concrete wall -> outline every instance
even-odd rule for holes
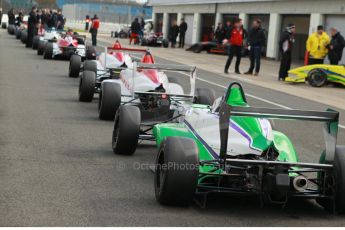
[[[192,41],[196,42],[200,41],[200,22],[201,24],[200,15],[205,14],[214,14],[216,18],[215,23],[216,23],[221,19],[223,14],[239,14],[242,19],[244,19],[245,27],[251,23],[248,20],[250,14],[269,14],[270,18],[268,28],[269,33],[268,36],[267,57],[274,58],[278,58],[278,42],[285,25],[283,26],[284,18],[295,15],[296,16],[307,16],[307,22],[300,24],[299,21],[291,21],[291,23],[299,24],[299,28],[297,30],[307,35],[314,31],[317,25],[324,24],[326,15],[345,15],[345,0],[265,0],[209,0],[205,1],[197,0],[184,1],[180,0],[168,0],[164,1],[154,0],[149,2],[152,2],[154,13],[171,13],[194,14],[193,35]],[[304,50],[303,45],[298,48]],[[301,55],[297,54],[296,58]]]

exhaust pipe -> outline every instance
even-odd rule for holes
[[[298,176],[293,179],[293,187],[294,187],[296,191],[302,192],[306,190],[308,186],[308,179],[306,177],[302,176]]]

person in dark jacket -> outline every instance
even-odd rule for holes
[[[44,9],[42,9],[41,16],[40,16],[42,27],[45,29],[47,29],[47,19],[48,21],[47,16],[47,11]]]
[[[27,48],[31,48],[32,46],[33,37],[36,35],[37,24],[38,24],[37,8],[34,6],[31,11],[29,15],[28,22],[28,35],[26,45]]]
[[[219,22],[215,31],[215,37],[217,44],[222,44],[223,40],[224,40],[224,36],[225,34],[223,24],[220,22]]]
[[[172,25],[169,30],[169,39],[171,43],[171,47],[174,48],[175,48],[176,44],[176,42],[179,32],[179,28],[176,21],[173,21]]]
[[[285,80],[291,67],[291,58],[293,45],[295,41],[294,36],[294,35],[296,31],[296,26],[293,24],[289,24],[286,29],[282,34],[281,38],[279,42],[279,48],[281,55],[281,60],[279,72],[279,79],[277,80]]]
[[[56,29],[59,30],[63,30],[64,28],[65,20],[61,10],[60,8],[57,13],[56,20]]]
[[[136,44],[140,41],[138,41],[138,37],[140,33],[141,29],[141,26],[139,22],[138,18],[134,18],[136,19],[132,22],[131,27],[131,33],[130,40],[129,44],[131,45],[131,44],[134,39],[134,44]]]
[[[183,17],[181,20],[181,22],[179,28],[179,48],[184,48],[185,42],[186,30],[187,32],[188,27],[187,23],[185,21]]]
[[[8,24],[10,25],[14,25],[15,23],[15,18],[14,9],[13,8],[9,10],[8,13]]]
[[[19,13],[15,20],[15,26],[20,27],[23,22],[23,14],[24,13],[20,12]]]
[[[266,35],[264,30],[261,26],[261,20],[256,18],[253,22],[252,27],[249,32],[247,40],[249,52],[250,62],[250,67],[248,71],[244,74],[251,75],[252,75],[255,67],[255,71],[254,75],[257,77],[260,71],[261,61],[261,53],[262,49],[266,44]]]
[[[2,8],[0,8],[0,25],[2,21],[2,16],[3,12],[2,14]]]
[[[240,65],[242,54],[243,42],[246,37],[247,33],[243,27],[242,20],[238,18],[234,21],[234,25],[233,27],[230,31],[230,35],[227,35],[230,37],[225,37],[226,41],[223,43],[229,45],[228,50],[228,58],[225,66],[224,73],[226,74],[230,73],[228,71],[232,61],[233,57],[236,56],[235,73],[237,74],[241,74],[240,69]]]
[[[53,10],[50,10],[47,16],[47,25],[48,29],[55,28],[56,26],[56,16]]]
[[[233,27],[232,26],[232,22],[229,20],[227,20],[223,30],[224,30],[223,33],[223,41],[225,38],[229,38],[231,35],[231,31]]]
[[[329,60],[331,65],[338,65],[340,60],[342,59],[343,50],[345,46],[345,42],[344,38],[340,33],[337,28],[332,27],[330,33],[331,31],[331,41],[328,47],[329,50],[328,55]]]

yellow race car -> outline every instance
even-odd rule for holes
[[[298,83],[307,81],[311,86],[315,87],[319,87],[324,86],[327,82],[331,82],[344,85],[345,86],[345,65],[327,65],[323,64],[321,65],[309,65],[290,70],[287,77],[285,79],[286,82],[293,82]]]

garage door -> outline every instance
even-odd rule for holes
[[[194,15],[192,14],[188,14],[184,15],[185,22],[187,23],[188,27],[186,34],[185,41],[185,42],[187,45],[191,45],[192,43],[193,31]]]
[[[338,29],[343,36],[345,35],[345,16],[343,15],[327,15],[326,18],[326,25],[327,33],[331,27],[335,27],[338,28]],[[345,64],[345,48],[344,50],[342,59],[340,62],[341,64]]]
[[[295,43],[293,48],[292,57],[293,60],[304,60],[304,58],[306,47],[306,42],[308,37],[310,20],[310,16],[308,15],[283,15],[282,26],[282,32],[290,22],[296,25]]]

